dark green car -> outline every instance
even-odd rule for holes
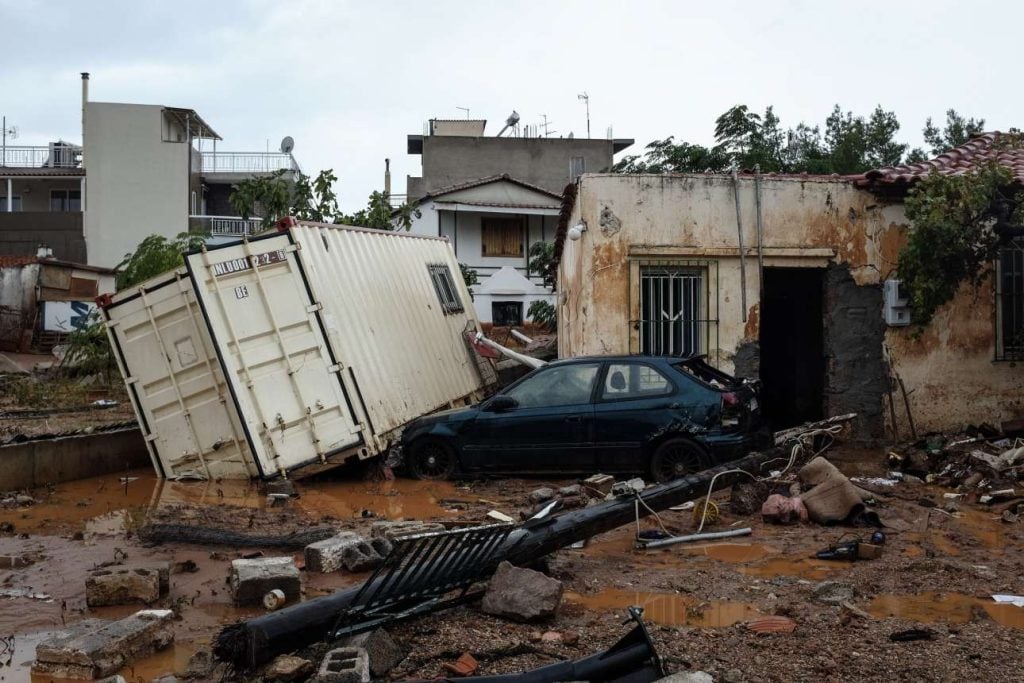
[[[702,357],[621,356],[581,358],[555,361],[532,372],[476,406],[450,410],[417,418],[405,428],[402,441],[403,459],[411,476],[423,479],[442,479],[458,474],[517,474],[640,473],[664,482],[740,456],[760,445],[761,425],[756,383],[731,377],[707,364]]]

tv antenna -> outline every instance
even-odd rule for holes
[[[587,138],[590,139],[590,128],[589,105],[589,97],[588,93],[584,91],[583,93],[578,94],[578,100],[584,101],[586,109],[587,135]]]
[[[8,136],[15,140],[18,135],[18,130],[17,126],[13,126],[8,127],[6,123],[6,118],[4,115],[0,124],[0,129],[2,129],[2,142],[0,148],[0,167],[6,166],[6,141]]]
[[[470,114],[470,108],[466,107],[456,106],[455,108],[465,112],[466,118],[468,121]]]
[[[539,114],[543,119],[542,127],[544,134],[544,138],[558,132],[555,130],[550,130],[549,126],[554,124],[548,120],[548,116],[545,114]]]

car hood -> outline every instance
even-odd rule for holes
[[[476,416],[479,411],[479,407],[474,405],[465,407],[444,410],[419,417],[409,423],[407,429],[420,428],[436,424],[451,423],[459,423],[464,422]]]

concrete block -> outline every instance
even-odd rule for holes
[[[366,651],[360,648],[343,647],[332,650],[327,653],[322,661],[316,677],[316,683],[370,683],[370,673],[368,655]]]
[[[164,648],[173,642],[174,634],[172,624],[173,612],[169,610],[143,610],[123,619],[115,621],[92,619],[77,622],[54,634],[37,645],[35,661],[32,668],[33,674],[61,678],[94,679],[110,676],[127,664]]]
[[[385,538],[393,542],[397,539],[405,536],[446,531],[443,524],[431,522],[405,521],[381,521],[371,524],[371,538]]]
[[[235,605],[246,605],[261,604],[265,594],[274,589],[280,589],[289,601],[299,598],[301,586],[299,571],[291,557],[272,557],[268,558],[241,559],[233,560],[230,572],[230,584]]]
[[[379,566],[383,561],[383,556],[377,552],[374,546],[353,532],[344,532],[336,536],[308,545],[305,549],[305,564],[308,571],[327,573],[343,568],[354,572],[365,571]]]
[[[151,604],[169,593],[169,579],[170,571],[168,561],[150,565],[128,566],[114,566],[98,569],[90,573],[86,580],[86,602],[89,607],[127,604],[137,602]]]
[[[600,493],[602,496],[610,493],[615,480],[611,475],[601,474],[595,474],[582,481],[583,485],[588,489]]]
[[[374,678],[383,678],[406,657],[406,651],[383,629],[378,629],[373,631],[359,634],[351,637],[341,643],[344,647],[365,650],[368,657],[370,671]]]

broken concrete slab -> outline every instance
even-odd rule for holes
[[[522,621],[529,621],[553,616],[562,598],[563,586],[561,582],[534,570],[516,567],[505,560],[500,565],[488,584],[488,588],[481,603],[481,610],[489,614]]]
[[[834,605],[840,605],[845,602],[849,602],[853,600],[856,594],[856,590],[853,584],[837,581],[822,581],[815,586],[812,592],[813,598],[819,602]]]
[[[103,567],[94,571],[86,578],[86,604],[91,607],[139,603],[152,604],[169,593],[170,567],[168,561],[144,565]]]
[[[264,673],[264,681],[289,681],[304,680],[313,672],[314,666],[311,661],[291,655],[280,655],[268,667]]]
[[[603,474],[595,474],[583,480],[582,485],[589,490],[604,496],[610,493],[615,481],[614,476]]]
[[[366,651],[368,658],[370,671],[374,678],[381,678],[385,676],[406,657],[406,651],[383,629],[378,629],[373,631],[359,634],[347,639],[341,643],[344,647],[362,649]]]
[[[246,605],[261,604],[264,596],[273,589],[279,589],[285,594],[286,600],[290,601],[299,597],[301,586],[299,571],[291,557],[271,557],[269,558],[237,559],[232,561],[229,580],[235,605]]]
[[[89,619],[75,623],[45,639],[36,647],[36,659],[32,668],[32,673],[60,678],[95,679],[112,675],[126,664],[164,648],[174,641],[172,624],[173,612],[169,610],[142,610],[128,617],[115,621]]]
[[[369,683],[370,679],[369,661],[367,652],[360,648],[341,647],[330,651],[324,656],[315,679],[316,683]]]
[[[343,568],[353,572],[366,571],[378,567],[390,550],[391,544],[385,537],[374,538],[372,544],[354,532],[342,532],[336,536],[308,545],[305,549],[305,561],[307,570],[322,573],[330,573]],[[383,555],[377,549],[385,550]]]
[[[444,525],[436,522],[401,521],[379,521],[372,524],[370,533],[371,539],[378,538],[384,538],[393,542],[397,539],[405,536],[446,531]]]

